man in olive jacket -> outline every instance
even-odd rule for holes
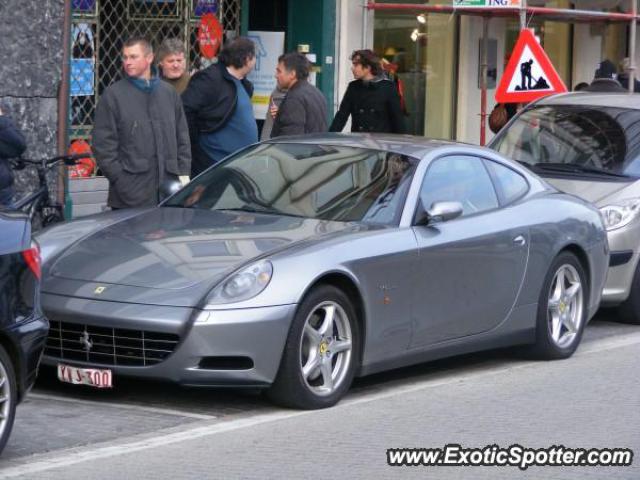
[[[178,181],[179,176],[189,175],[191,159],[188,129],[180,98],[174,88],[161,80],[152,73],[153,53],[150,43],[142,38],[133,38],[124,43],[123,60],[126,76],[105,90],[97,106],[93,137],[93,146],[98,165],[109,181],[108,205],[113,209],[154,206],[161,200],[161,185],[173,181]]]
[[[325,97],[316,87],[307,82],[310,70],[310,63],[304,55],[296,52],[285,54],[279,57],[276,72],[276,77],[279,88],[288,90],[286,95],[277,112],[272,131],[271,138],[287,135],[296,135],[312,133],[321,133],[327,131],[327,107]]]

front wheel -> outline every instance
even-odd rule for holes
[[[586,275],[582,266],[576,256],[568,252],[562,252],[552,263],[545,279],[539,299],[536,328],[536,342],[533,348],[533,353],[538,357],[544,359],[558,359],[570,357],[576,350],[581,340],[587,317],[587,284]]]
[[[13,425],[17,400],[17,388],[15,374],[13,364],[4,347],[0,345],[0,454],[7,443]]]
[[[304,409],[315,409],[329,407],[337,403],[350,387],[358,360],[360,351],[359,328],[354,309],[349,299],[341,290],[329,285],[322,285],[309,293],[299,306],[291,326],[276,379],[267,394],[274,402],[283,406]]]

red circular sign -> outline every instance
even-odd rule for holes
[[[223,29],[217,17],[212,13],[207,13],[202,16],[198,30],[198,40],[200,52],[203,57],[210,59],[215,57],[221,45],[223,36]]]

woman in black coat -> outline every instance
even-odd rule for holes
[[[351,132],[364,132],[406,133],[399,94],[394,83],[383,74],[379,58],[370,50],[357,50],[352,53],[352,70],[355,80],[350,83],[344,96],[339,109],[329,129],[332,132],[340,132],[344,127],[348,118],[352,117]]]
[[[9,118],[3,115],[2,110],[0,110],[0,206],[7,206],[11,204],[13,193],[13,175],[9,164],[8,159],[13,157],[17,157],[23,153],[26,148],[25,138]]]

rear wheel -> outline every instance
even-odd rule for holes
[[[17,401],[17,388],[15,374],[12,362],[4,348],[0,344],[0,454],[4,448],[11,432],[14,420]]]
[[[62,207],[56,205],[52,205],[46,202],[40,200],[33,204],[30,210],[32,232],[36,232],[53,224],[64,221],[64,216],[62,211]]]
[[[58,207],[51,207],[46,209],[42,217],[42,228],[45,228],[55,223],[58,223],[64,221],[64,217],[61,211]]]
[[[617,309],[619,319],[625,323],[640,324],[640,264],[637,265],[631,286],[629,296]]]
[[[306,409],[325,408],[336,404],[351,386],[360,349],[359,330],[354,309],[348,297],[341,291],[333,286],[323,285],[311,291],[299,306],[290,329],[276,380],[267,394],[274,402],[283,406]]]
[[[550,268],[545,279],[539,300],[536,329],[536,342],[532,350],[536,356],[543,359],[558,359],[570,357],[577,348],[581,340],[587,317],[587,286],[586,275],[582,266],[576,256],[568,252],[563,252],[555,259]]]

